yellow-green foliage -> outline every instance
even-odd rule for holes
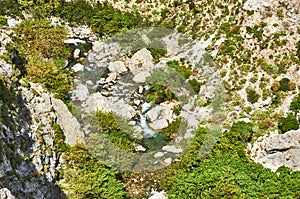
[[[66,151],[64,157],[67,163],[67,167],[64,171],[64,178],[66,183],[61,186],[68,192],[68,198],[76,199],[97,198],[111,198],[115,199],[122,198],[127,198],[127,194],[124,189],[123,185],[118,178],[118,172],[105,166],[99,161],[91,156],[84,146],[80,144],[73,145],[73,147]]]
[[[70,91],[72,87],[72,80],[70,75],[69,72],[63,69],[63,64],[64,64],[63,60],[44,60],[39,57],[29,57],[28,59],[28,63],[26,66],[27,74],[26,78],[30,81],[36,83],[40,83],[44,85],[49,91],[55,93],[57,98],[64,100],[68,99],[68,91]]]
[[[31,21],[26,21],[15,28],[15,32],[17,33],[16,44],[27,56],[38,56],[42,58],[54,58],[52,59],[61,58],[67,58],[70,54],[70,50],[68,50],[63,41],[67,38],[67,32],[66,28],[59,26],[52,26],[48,20],[33,20]]]

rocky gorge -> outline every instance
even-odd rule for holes
[[[39,83],[31,76],[30,66],[37,64],[34,72],[38,73],[38,59],[50,66],[56,55],[31,60],[26,50],[31,49],[36,44],[29,41],[23,49],[17,39],[27,35],[14,28],[33,18],[29,15],[23,19],[5,15],[5,26],[1,25],[0,40],[0,93],[1,121],[0,198],[86,198],[88,193],[97,198],[108,198],[92,191],[97,188],[92,182],[108,182],[95,174],[110,179],[105,170],[96,170],[103,167],[120,171],[114,178],[118,179],[132,198],[186,198],[185,190],[197,197],[224,197],[223,192],[233,197],[264,197],[259,193],[267,193],[265,197],[283,197],[289,185],[297,187],[299,167],[299,118],[297,97],[299,78],[299,47],[295,46],[299,38],[299,3],[292,1],[241,1],[227,2],[225,7],[220,3],[209,6],[196,2],[174,2],[167,12],[168,5],[160,4],[156,7],[154,1],[145,3],[116,1],[110,2],[114,7],[125,11],[136,5],[135,9],[142,10],[157,23],[161,18],[166,17],[168,22],[175,20],[176,28],[124,28],[122,33],[106,37],[96,34],[94,25],[81,25],[65,22],[66,18],[53,16],[46,18],[52,26],[42,25],[41,31],[48,28],[62,27],[66,30],[58,43],[53,42],[51,49],[59,45],[67,48],[72,54],[56,63],[60,72],[52,74],[60,84],[69,84],[61,79],[72,79],[71,89],[61,91],[69,98],[60,97],[52,84],[47,82]],[[276,188],[268,189],[266,178],[271,179]],[[93,157],[83,156],[79,143],[83,143],[85,152]],[[80,148],[79,153],[69,154],[74,148]],[[152,8],[158,8],[162,13],[157,14]],[[298,192],[293,190],[294,198],[299,197]],[[72,155],[83,161],[78,164]],[[98,24],[102,32],[107,27]],[[242,188],[246,183],[251,184],[247,189]],[[207,10],[199,12],[199,5]],[[94,173],[95,178],[84,178]],[[192,32],[190,37],[183,33]],[[114,198],[128,198],[124,195]],[[59,76],[66,72],[69,76]],[[95,189],[86,190],[91,185]],[[50,74],[52,70],[44,69]],[[98,160],[101,164],[94,166]],[[43,79],[44,74],[37,78]],[[45,49],[37,48],[39,52]],[[118,189],[115,194],[122,192]]]

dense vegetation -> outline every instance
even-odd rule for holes
[[[123,185],[120,180],[120,173],[114,169],[108,168],[105,166],[98,160],[93,157],[83,145],[77,144],[65,152],[64,156],[67,164],[67,168],[63,172],[63,177],[67,183],[61,186],[69,192],[69,197],[74,199],[97,198],[127,198],[128,195],[125,191]]]
[[[223,133],[213,150],[205,157],[201,157],[201,146],[206,136],[213,134],[207,129],[201,128],[196,131],[196,137],[190,147],[181,158],[181,161],[170,167],[167,174],[169,177],[164,180],[164,187],[169,190],[169,198],[283,198],[287,197],[296,198],[300,197],[298,189],[300,182],[300,172],[293,172],[289,169],[284,167],[279,168],[276,173],[264,168],[260,165],[253,162],[246,156],[244,150],[246,146],[246,141],[251,139],[252,131],[252,124],[243,122],[233,123],[233,125],[230,130]]]

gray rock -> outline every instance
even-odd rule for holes
[[[136,114],[136,110],[131,106],[128,104],[122,99],[114,103],[111,103],[111,107],[114,112],[120,115],[129,119],[133,118]]]
[[[10,190],[9,190],[6,188],[1,188],[0,191],[0,198],[3,199],[15,199],[15,197],[11,194]]]
[[[12,72],[12,67],[9,63],[8,65],[7,63],[0,60],[0,75],[1,77],[6,76],[11,76]]]
[[[5,176],[7,172],[12,171],[12,166],[11,168],[10,162],[5,155],[2,157],[2,159],[0,165],[0,178],[4,177]]]
[[[168,165],[172,163],[172,158],[170,157],[168,158],[166,158],[163,162]]]
[[[192,129],[188,129],[186,133],[184,135],[185,140],[186,139],[190,139],[195,137],[195,134],[192,133]]]
[[[79,39],[66,39],[68,40],[64,40],[65,45],[66,44],[78,46],[80,44],[86,44],[86,41]]]
[[[147,77],[151,75],[150,73],[145,71],[144,73],[143,71],[138,73],[133,77],[133,81],[137,83],[145,83]]]
[[[147,119],[151,122],[155,121],[155,120],[159,119],[160,116],[162,118],[163,107],[158,105],[159,106],[156,106],[149,110],[146,114]]]
[[[149,126],[154,130],[160,130],[165,128],[168,127],[168,123],[166,119],[163,118],[163,119],[156,120],[150,123]]]
[[[265,1],[257,0],[247,0],[244,5],[243,8],[245,10],[252,11],[250,10],[257,11],[264,11],[265,7],[269,7],[272,3],[273,0],[263,0]]]
[[[73,53],[73,57],[74,59],[78,59],[80,56],[80,49],[75,49]]]
[[[88,112],[102,111],[107,112],[112,111],[110,104],[110,103],[107,98],[103,96],[99,93],[97,92],[92,94],[87,98],[85,107],[85,111]]]
[[[114,62],[110,62],[108,68],[110,72],[123,73],[127,72],[128,70],[125,65],[122,61],[116,61]]]
[[[158,152],[154,154],[154,158],[160,158],[164,156],[165,154],[162,152]]]
[[[146,147],[145,149],[142,145],[138,144],[135,144],[135,151],[140,152],[145,152],[146,151]]]
[[[152,71],[154,67],[153,60],[153,58],[150,51],[145,48],[143,48],[134,54],[130,60],[128,66],[133,75],[135,75],[140,72],[148,72],[148,73]]]
[[[8,17],[7,19],[7,23],[9,27],[14,27],[19,24],[22,23],[22,20],[18,19],[20,20],[13,19],[15,18]]]
[[[132,121],[134,120],[128,122],[128,124],[132,126],[135,126],[136,125],[136,121]]]
[[[82,85],[84,84],[80,84],[76,86],[75,90],[73,90],[71,94],[72,94],[71,98],[73,99],[71,100],[76,100],[83,101],[87,99],[89,95],[89,91],[87,87],[88,86]]]
[[[133,101],[136,106],[137,104],[137,106],[141,104],[141,101],[137,99],[133,99],[135,100]]]
[[[182,148],[179,146],[180,147],[176,147],[172,145],[165,145],[167,146],[163,146],[162,149],[164,151],[171,153],[178,154],[183,152]]]
[[[143,92],[143,86],[139,86],[138,91],[139,94],[142,94]],[[299,72],[299,78],[300,76],[300,70]]]
[[[251,157],[254,161],[263,165],[264,167],[269,168],[273,171],[275,171],[281,166],[285,166],[291,168],[289,169],[300,171],[300,130],[294,130],[281,134],[274,133],[266,135],[257,139],[257,140],[252,147],[250,145],[250,152]]]
[[[78,142],[84,143],[83,136],[84,138],[84,136],[83,132],[79,129],[81,128],[79,123],[75,117],[71,114],[67,107],[62,101],[58,99],[52,98],[53,107],[57,115],[57,123],[59,124],[63,131],[65,136],[66,136],[65,142],[71,146]]]
[[[106,79],[106,83],[109,83],[115,81],[117,77],[117,73],[115,72],[111,73],[110,73]]]
[[[82,71],[84,71],[84,65],[83,65],[79,63],[75,64],[72,68],[72,70],[76,73]]]

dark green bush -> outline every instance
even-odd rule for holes
[[[64,64],[64,60],[49,60],[45,61],[43,60],[39,57],[33,57],[28,59],[28,63],[26,66],[27,75],[26,78],[30,81],[43,84],[50,92],[54,93],[56,97],[65,101],[69,98],[68,93],[71,89],[73,84],[72,79],[73,79],[69,71],[68,70],[63,68]]]
[[[165,101],[169,101],[175,99],[176,99],[176,97],[174,93],[164,85],[153,83],[155,84],[150,84],[151,88],[149,92],[147,93],[146,97],[146,101],[149,102],[153,102],[158,104]]]
[[[93,30],[101,36],[110,35],[111,35],[124,31],[129,30],[133,28],[142,26],[144,24],[144,20],[138,13],[134,12],[128,13],[130,12],[123,12],[114,8],[114,7],[106,3],[104,5],[99,6],[92,18],[88,21],[90,21],[90,25]]]
[[[252,127],[254,126],[250,123],[248,123],[241,121],[239,122],[237,122],[232,125],[231,130],[231,131],[236,132],[240,133],[239,134],[239,139],[242,141],[247,142],[245,141],[250,141],[251,137],[253,133]]]
[[[191,79],[193,80],[189,80],[188,82],[194,91],[195,94],[198,94],[200,92],[201,84],[195,79]]]
[[[297,130],[299,127],[299,123],[297,119],[296,119],[294,115],[290,114],[289,113],[287,117],[283,117],[279,119],[278,123],[278,127],[282,134],[283,133],[284,133],[291,130]]]
[[[167,128],[166,128],[161,132],[164,132],[167,140],[169,141],[172,140],[177,133],[180,127],[181,122],[181,118],[176,118],[173,122],[169,124]]]
[[[283,92],[288,91],[290,90],[290,89],[289,85],[290,81],[288,78],[282,78],[279,82],[280,85],[279,90],[281,91],[285,91]]]
[[[247,100],[252,103],[253,103],[257,102],[260,96],[255,90],[251,88],[247,88],[246,90],[247,94]]]
[[[297,49],[296,56],[297,54],[298,59],[300,59],[300,41],[298,41],[296,45]]]
[[[0,3],[0,15],[4,15],[15,16],[23,17],[22,12],[21,14],[22,8],[22,7],[18,1],[19,0],[1,0]]]

